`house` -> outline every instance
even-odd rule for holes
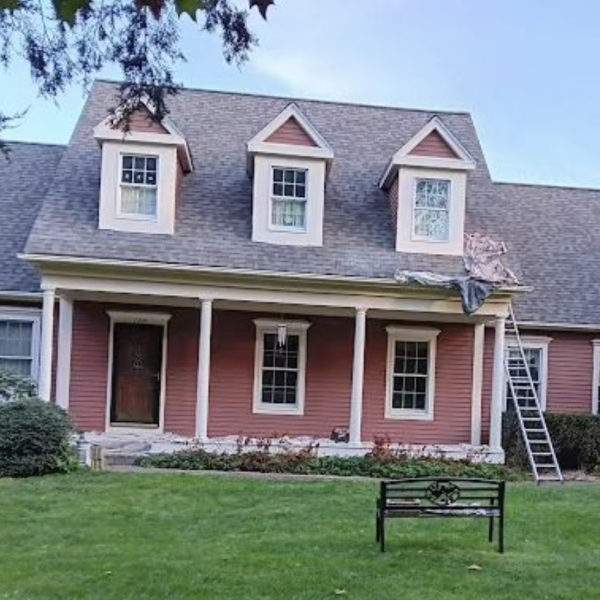
[[[0,362],[38,379],[40,395],[67,409],[81,430],[98,443],[142,439],[156,449],[180,447],[192,440],[224,448],[239,438],[287,438],[294,444],[317,438],[324,453],[363,452],[379,435],[409,447],[502,461],[501,423],[505,400],[504,365],[505,321],[512,303],[522,327],[535,384],[547,411],[597,413],[600,360],[600,309],[593,299],[598,289],[595,267],[600,258],[592,220],[599,217],[599,191],[493,183],[470,115],[184,89],[170,101],[169,117],[158,123],[148,106],[134,115],[127,134],[112,127],[106,112],[115,102],[116,84],[96,81],[67,147],[12,143],[11,161],[0,161],[1,257]],[[498,287],[473,316],[464,315],[458,293],[441,287],[401,284],[393,277],[397,271],[426,271],[451,277],[464,275],[463,240],[471,232],[506,242],[509,262],[521,282]]]

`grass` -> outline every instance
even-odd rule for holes
[[[170,474],[132,474],[80,473],[29,480],[0,480],[0,598],[35,600],[198,600],[316,600],[336,598],[371,600],[494,600],[600,598],[600,486],[593,484],[569,485],[559,488],[537,488],[529,484],[511,484],[508,491],[507,553],[502,557],[487,543],[485,520],[395,521],[389,527],[389,551],[381,555],[374,542],[373,513],[376,484],[367,482],[281,482]],[[467,569],[472,563],[481,566],[481,571]]]

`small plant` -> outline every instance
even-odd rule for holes
[[[405,477],[438,476],[472,477],[514,479],[517,475],[500,465],[482,464],[474,464],[467,461],[450,460],[437,457],[413,459],[405,450],[394,449],[388,439],[382,438],[377,441],[369,454],[362,456],[341,457],[337,456],[318,456],[318,443],[310,442],[306,447],[294,450],[279,446],[276,452],[269,452],[273,444],[268,440],[260,440],[259,445],[249,450],[250,443],[248,439],[238,440],[234,454],[219,454],[199,449],[147,456],[137,460],[140,466],[192,470],[246,471],[251,472],[375,477],[392,479]]]

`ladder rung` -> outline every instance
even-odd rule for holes
[[[526,431],[529,433],[542,433],[546,431],[542,428],[543,429],[527,429],[526,427],[525,431]]]
[[[537,456],[552,456],[552,453],[550,452],[542,452],[532,451],[532,455]]]

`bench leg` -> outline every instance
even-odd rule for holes
[[[494,517],[489,518],[488,538],[489,543],[493,543],[494,529]]]
[[[382,515],[379,522],[379,539],[381,552],[385,552],[385,519],[383,515]]]
[[[380,539],[380,517],[378,509],[376,512],[376,518],[375,522],[376,528],[376,543],[379,543]]]
[[[504,514],[503,511],[500,515],[499,522],[499,551],[500,553],[504,553]]]

